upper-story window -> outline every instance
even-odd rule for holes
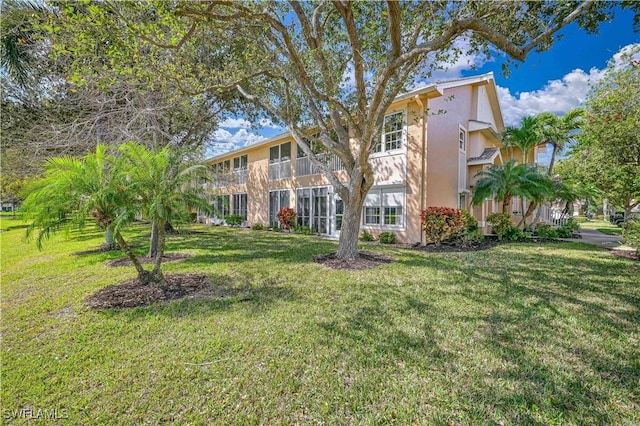
[[[270,147],[269,164],[269,180],[275,180],[290,177],[291,175],[291,143],[289,142]]]
[[[462,151],[466,151],[466,131],[464,128],[460,127],[459,128],[459,149]]]
[[[242,155],[233,159],[233,175],[235,184],[247,184],[247,167],[248,159],[247,155]]]
[[[383,133],[379,142],[374,147],[373,152],[376,153],[393,151],[402,149],[403,145],[404,115],[402,111],[385,116]]]
[[[230,160],[225,160],[220,162],[216,163],[211,166],[212,168],[213,182],[215,187],[226,186],[230,184]]]

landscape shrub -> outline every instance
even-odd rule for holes
[[[384,244],[395,244],[396,242],[396,236],[394,233],[388,232],[382,232],[379,236],[379,241]]]
[[[313,235],[314,233],[313,229],[311,227],[307,226],[299,225],[295,225],[294,230],[295,233],[306,235]]]
[[[252,225],[252,230],[260,231],[265,229],[264,225],[260,223],[256,223]]]
[[[374,236],[370,233],[366,231],[362,231],[360,238],[361,241],[373,241],[375,240]]]
[[[229,215],[225,216],[225,221],[227,225],[232,226],[239,226],[242,224],[243,220],[241,216],[239,215]]]
[[[557,229],[556,228],[556,233],[559,238],[571,238],[573,235],[573,230],[568,227],[564,226]]]
[[[290,230],[295,224],[296,213],[295,213],[294,209],[284,207],[280,209],[277,215],[279,221],[282,228]]]
[[[566,224],[562,227],[572,231],[570,232],[576,231],[580,229],[580,225],[576,219],[572,217],[568,219]]]
[[[515,229],[512,222],[510,215],[503,213],[493,213],[488,215],[486,219],[488,223],[490,223],[492,227],[492,232],[497,235],[499,240],[506,236],[508,232],[512,232],[511,229]]]
[[[478,223],[476,219],[469,211],[465,210],[460,210],[461,218],[464,224],[464,228],[466,233],[468,233],[473,232],[478,230]]]
[[[512,241],[516,241],[524,237],[524,235],[525,235],[523,231],[514,226],[509,226],[505,231],[503,237],[508,240]]]
[[[458,240],[458,245],[466,247],[474,246],[480,244],[484,240],[484,236],[480,230],[476,229],[475,231],[467,232],[461,235]]]
[[[434,243],[437,245],[458,235],[465,230],[465,224],[462,219],[460,211],[454,208],[438,207],[429,207],[421,212],[421,223],[426,236],[425,241],[428,243]]]
[[[622,234],[625,244],[630,246],[636,248],[636,252],[640,255],[640,219],[632,219],[625,222],[622,226]]]
[[[558,237],[558,233],[556,229],[553,229],[551,225],[544,223],[540,223],[536,225],[535,232],[536,235],[542,238],[556,238]]]

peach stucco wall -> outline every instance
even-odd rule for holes
[[[428,116],[427,137],[427,179],[426,202],[427,206],[444,207],[457,207],[458,199],[458,160],[459,156],[458,139],[459,126],[468,127],[468,122],[471,117],[473,90],[470,85],[446,90],[443,97],[432,100],[429,105],[431,115]],[[433,115],[440,110],[446,111],[444,113]]]
[[[478,131],[469,132],[469,119],[496,124],[488,97],[486,83],[476,85],[468,84],[460,87],[446,88],[441,97],[434,93],[421,95],[422,109],[413,97],[391,106],[389,112],[404,110],[406,123],[404,151],[387,154],[372,155],[370,161],[375,172],[375,187],[405,186],[405,227],[393,230],[399,242],[412,243],[422,240],[419,216],[422,209],[429,206],[457,207],[459,190],[459,169],[464,168],[466,183],[464,190],[469,191],[474,183],[474,175],[482,166],[465,166],[468,158],[479,156],[485,148],[499,146],[500,141],[490,132]],[[244,154],[248,155],[248,184],[216,189],[219,194],[248,193],[247,225],[268,223],[269,190],[290,189],[290,205],[295,208],[297,188],[331,185],[323,175],[295,176],[296,144],[289,135],[284,136],[266,145],[250,148],[213,159],[211,163],[233,158]],[[292,145],[291,178],[271,181],[268,177],[269,147],[290,141]],[[492,211],[492,206],[488,204],[472,207],[473,214],[481,221]],[[460,125],[467,130],[466,151],[461,153],[458,146],[458,133]],[[340,181],[346,182],[348,178],[344,171],[338,174]],[[376,234],[381,231],[374,228],[370,232]],[[423,148],[426,144],[426,162]],[[470,194],[465,207],[469,207]],[[423,184],[423,168],[426,179]]]

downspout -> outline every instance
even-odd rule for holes
[[[421,172],[420,195],[420,212],[426,209],[426,124],[425,107],[418,94],[413,98],[420,107],[421,129],[421,140],[422,144],[421,151]],[[420,241],[421,245],[425,245],[425,236],[420,224]]]

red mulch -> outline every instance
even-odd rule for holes
[[[210,281],[208,276],[204,274],[188,273],[168,274],[164,276],[169,284],[167,290],[151,285],[141,285],[137,278],[129,280],[103,288],[87,298],[85,302],[90,308],[95,309],[129,308],[150,305],[159,302],[180,299],[188,297],[193,298],[204,290],[210,286]],[[204,293],[204,297],[209,295]]]
[[[621,250],[613,249],[609,251],[613,256],[625,258],[638,261],[640,258],[635,250]]]
[[[394,259],[384,255],[367,251],[360,251],[358,258],[350,260],[336,259],[336,253],[331,253],[317,256],[313,259],[315,262],[336,270],[365,270],[370,269],[382,264],[388,264],[396,261]]]
[[[195,255],[188,253],[165,253],[163,256],[163,263],[181,260],[187,258],[193,257]],[[128,257],[112,260],[105,263],[106,266],[116,267],[125,266],[133,266],[133,264]],[[152,263],[156,260],[151,257],[146,256],[142,257],[137,257],[141,264],[148,264]]]

